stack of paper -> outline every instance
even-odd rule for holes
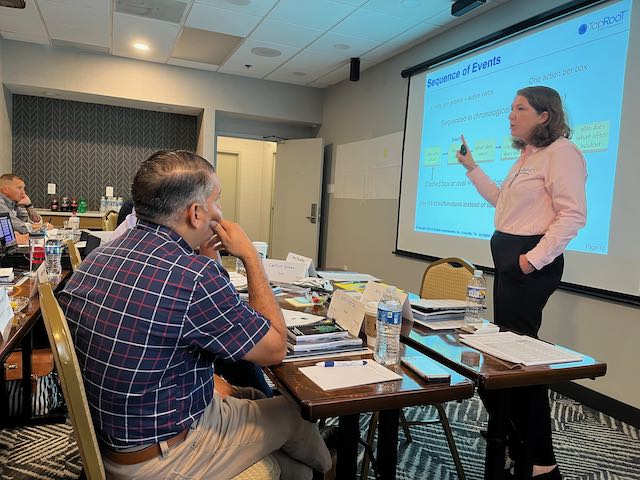
[[[307,325],[289,327],[287,332],[288,338],[287,344],[288,352],[287,357],[301,357],[323,353],[328,355],[337,352],[350,351],[362,348],[362,340],[349,334],[349,332],[336,323],[331,321],[324,322]]]
[[[373,360],[368,359],[364,365],[343,367],[334,367],[312,366],[300,368],[301,372],[322,389],[326,391],[336,389],[389,381],[402,380],[401,376]]]
[[[13,268],[0,268],[0,283],[12,283],[14,280],[14,275]]]
[[[581,356],[562,348],[531,337],[516,334],[512,332],[501,332],[492,334],[476,335],[460,335],[461,341],[466,344],[481,351],[512,363],[517,363],[529,366],[569,362],[582,360]]]
[[[248,286],[247,277],[236,272],[229,272],[230,282],[235,287],[238,292],[247,292]]]

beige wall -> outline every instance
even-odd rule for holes
[[[399,76],[402,70],[535,14],[564,3],[558,0],[544,0],[529,2],[514,0],[429,40],[410,50],[362,73],[359,82],[344,82],[331,88],[326,92],[322,125],[319,135],[332,145],[335,159],[336,145],[381,136],[403,130],[407,87],[407,80]],[[640,309],[566,292],[560,290],[551,299],[546,309],[542,337],[576,349],[608,363],[608,374],[602,379],[582,382],[588,387],[640,409],[640,382],[636,381],[637,356],[632,353],[636,339],[640,338]],[[338,199],[330,197],[328,212],[328,235],[326,265],[345,266],[352,270],[369,272],[412,292],[417,290],[426,262],[394,256],[398,200],[360,200]],[[489,277],[488,282],[491,290],[493,279]]]
[[[217,137],[217,152],[237,154],[239,163],[237,173],[238,178],[237,189],[236,215],[238,222],[253,241],[263,241],[269,243],[270,220],[271,216],[272,183],[274,162],[273,157],[276,150],[276,143],[225,137]],[[224,212],[224,203],[225,190],[223,185],[222,207]]]
[[[2,87],[4,72],[2,60],[4,45],[4,41],[0,38],[0,173],[11,172],[12,146],[12,139],[10,119],[11,105],[10,93]]]
[[[322,92],[318,89],[165,65],[110,56],[94,55],[18,42],[3,41],[3,83],[15,92],[41,95],[43,91],[62,92],[63,98],[78,99],[100,103],[113,103],[134,106],[138,103],[178,105],[202,111],[198,151],[212,162],[215,150],[215,110],[271,119],[309,124],[320,124],[322,112]]]

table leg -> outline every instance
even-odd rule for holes
[[[485,392],[486,404],[488,410],[489,416],[487,431],[487,443],[485,461],[485,480],[496,480],[504,478],[504,461],[506,450],[506,444],[507,430],[509,418],[508,414],[509,408],[509,392],[506,390],[496,390],[498,391]]]
[[[339,434],[337,452],[336,477],[339,479],[355,479],[357,476],[357,462],[359,433],[359,414],[343,416],[339,417]]]
[[[387,410],[379,412],[379,420],[377,450],[377,459],[380,478],[384,480],[391,480],[396,478],[397,455],[398,439],[399,416],[400,410]]]

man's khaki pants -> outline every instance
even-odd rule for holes
[[[284,397],[255,400],[230,397],[223,399],[216,393],[212,402],[193,425],[184,442],[170,449],[166,448],[166,441],[160,444],[164,455],[143,463],[134,465],[121,465],[104,458],[105,469],[109,479],[144,479],[163,480],[230,479],[273,452],[280,466],[282,479],[312,479],[312,469],[325,473],[331,468],[331,458],[316,425],[302,419],[294,406]]]

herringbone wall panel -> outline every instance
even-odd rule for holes
[[[155,151],[163,149],[178,149],[195,150],[197,139],[197,118],[192,116],[21,95],[13,95],[13,172],[25,179],[29,196],[36,207],[48,207],[47,183],[56,183],[58,196],[73,196],[87,198],[89,210],[97,210],[106,185],[112,185],[116,196],[130,197],[130,186],[134,175],[142,161]]]

